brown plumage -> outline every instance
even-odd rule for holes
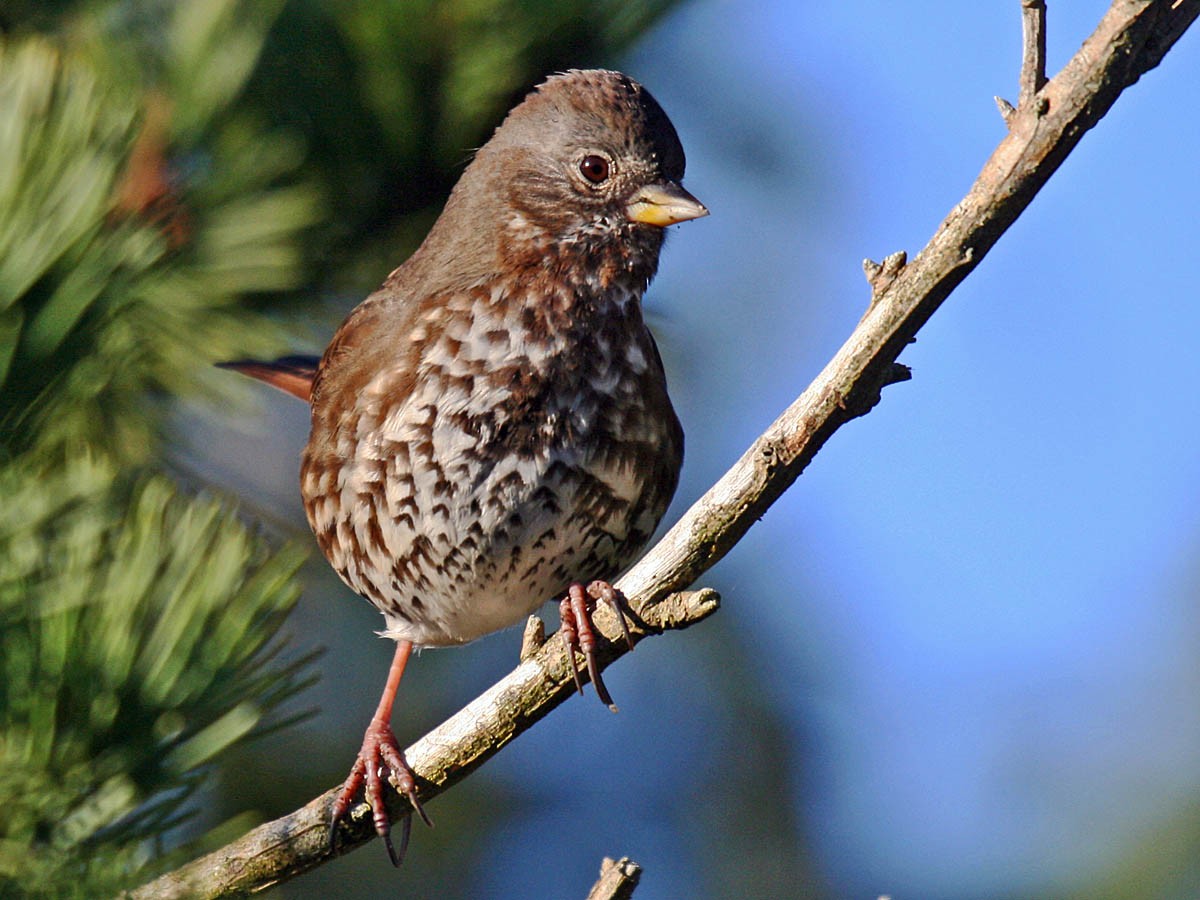
[[[513,110],[468,166],[422,246],[349,316],[332,339],[311,381],[312,430],[300,468],[305,510],[320,547],[342,578],[380,610],[398,649],[380,707],[367,730],[360,756],[332,813],[334,828],[363,782],[379,834],[389,838],[380,768],[423,817],[413,779],[388,724],[396,685],[413,646],[457,645],[518,622],[549,598],[562,597],[563,630],[585,653],[596,692],[611,705],[595,664],[589,612],[594,601],[619,602],[607,583],[632,561],[659,522],[677,485],[684,437],[667,395],[662,362],[641,315],[640,298],[657,267],[666,225],[708,214],[681,186],[685,156],[670,120],[645,89],[619,72],[573,71],[550,78]],[[303,398],[294,357],[287,372],[243,362],[232,366]]]

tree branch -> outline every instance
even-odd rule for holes
[[[994,99],[1006,123],[1011,126],[1013,119],[1018,108],[1027,108],[1035,102],[1036,95],[1046,83],[1045,67],[1046,47],[1045,31],[1046,17],[1046,8],[1044,0],[1021,0],[1023,41],[1022,62],[1019,77],[1019,90],[1017,107],[997,95]]]
[[[1028,108],[1033,102],[1036,94],[1046,83],[1045,65],[1046,49],[1045,27],[1046,21],[1046,6],[1044,0],[1022,0],[1023,46],[1023,55],[1019,81],[1018,108]]]
[[[619,860],[604,858],[601,869],[600,877],[590,890],[586,900],[630,900],[640,880],[642,868],[627,857],[623,857]]]
[[[1200,3],[1175,0],[1116,0],[1087,41],[1057,76],[1036,89],[1044,58],[1042,28],[1028,28],[1031,16],[1039,17],[1040,0],[1021,0],[1027,26],[1021,102],[1008,118],[1009,129],[963,200],[955,206],[911,264],[895,253],[882,265],[864,263],[872,288],[871,306],[846,343],[802,395],[754,443],[742,457],[618,583],[634,607],[634,640],[701,620],[717,609],[718,599],[713,591],[678,593],[723,557],[793,482],[840,425],[871,410],[885,386],[908,376],[895,360],[925,322],[1015,220],[1082,137],[1105,114],[1123,90],[1156,65],[1200,12]],[[557,636],[539,648],[536,634],[525,644],[528,655],[513,672],[405,752],[419,779],[420,796],[426,801],[460,780],[571,695],[572,680]],[[229,845],[131,893],[133,898],[216,897],[262,890],[323,863],[330,857],[326,839],[332,790],[292,814],[260,826]],[[340,854],[375,836],[363,804],[342,832]],[[614,618],[602,609],[597,624],[605,636],[601,662],[604,666],[625,653]],[[1026,102],[1029,88],[1039,94],[1037,103]],[[397,800],[394,815],[408,814]]]

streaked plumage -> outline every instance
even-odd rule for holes
[[[387,724],[394,688],[412,647],[459,644],[519,622],[542,603],[566,594],[569,586],[613,578],[632,561],[661,519],[677,484],[683,451],[683,433],[669,401],[661,359],[642,317],[640,298],[657,268],[666,225],[708,213],[681,186],[685,157],[672,123],[646,90],[622,74],[606,71],[573,71],[550,78],[513,110],[468,166],[422,246],[346,319],[322,357],[311,385],[312,430],[301,464],[301,488],[307,515],[320,547],[344,581],[379,608],[399,649],[384,698],[333,816],[335,825],[364,779],[379,833],[388,835],[378,770],[382,765],[420,811],[414,784]],[[285,372],[272,382],[300,397],[303,393]],[[568,628],[590,628],[567,610]],[[598,693],[607,698],[594,664],[590,667]],[[249,374],[267,377],[252,364],[236,364]]]

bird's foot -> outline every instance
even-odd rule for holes
[[[391,836],[391,827],[384,797],[384,772],[388,773],[387,780],[399,793],[407,798],[413,809],[429,827],[433,824],[424,810],[417,794],[414,772],[405,760],[390,726],[387,722],[373,719],[366,731],[358,757],[338,796],[332,805],[329,838],[331,851],[335,845],[337,826],[349,811],[358,791],[365,783],[365,799],[371,810],[376,833],[383,839],[393,866],[400,866],[406,852],[411,832],[412,814],[403,816],[399,851],[394,847]]]
[[[626,615],[627,601],[623,594],[607,582],[597,580],[588,585],[586,589],[579,583],[570,584],[567,596],[560,603],[561,630],[565,641],[567,658],[578,691],[581,695],[583,691],[579,670],[575,662],[574,651],[579,650],[585,658],[588,674],[600,700],[616,713],[617,709],[601,677],[596,652],[597,643],[595,630],[592,621],[592,613],[598,601],[610,605],[616,614],[629,649],[634,649]]]

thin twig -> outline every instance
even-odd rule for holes
[[[881,264],[869,259],[863,259],[862,266],[867,280],[872,289],[872,305],[894,280],[899,273],[907,263],[907,255],[905,251],[898,251],[885,257]]]
[[[994,100],[1006,124],[1011,128],[1018,110],[1034,110],[1036,114],[1041,113],[1043,104],[1035,105],[1036,95],[1046,83],[1046,8],[1044,0],[1021,0],[1022,22],[1022,62],[1019,74],[1019,85],[1018,102],[1016,106],[1000,96],[995,96]]]
[[[717,600],[712,591],[676,594],[724,556],[794,480],[838,427],[878,403],[880,389],[905,375],[896,358],[925,322],[1028,205],[1086,131],[1103,117],[1122,91],[1157,63],[1200,13],[1200,3],[1171,0],[1116,0],[1096,29],[1062,71],[1041,88],[1046,112],[1039,117],[1018,115],[964,199],[955,206],[924,249],[873,296],[872,305],[851,336],[813,383],[617,585],[631,601],[635,642],[658,630],[690,624],[715,611]],[[419,777],[420,796],[426,801],[467,775],[569,696],[573,687],[559,639],[551,639],[513,672],[405,752]],[[330,855],[325,841],[332,790],[294,813],[264,825],[215,852],[132,892],[136,898],[218,897],[261,890],[326,862]],[[602,667],[626,652],[615,617],[603,607],[596,623],[607,639],[601,646]],[[339,853],[369,840],[374,834],[362,807],[348,829]]]
[[[1010,126],[1017,109],[1007,100],[997,95],[993,98],[1006,124]]]
[[[643,868],[625,856],[615,861],[610,858],[604,858],[599,878],[588,894],[586,900],[630,900],[640,880]]]
[[[522,641],[518,659],[523,662],[532,657],[546,643],[546,634],[544,622],[538,615],[530,615],[523,630]]]
[[[1019,81],[1018,109],[1027,109],[1034,101],[1035,96],[1046,83],[1046,6],[1044,0],[1021,0],[1023,33],[1023,53]]]

